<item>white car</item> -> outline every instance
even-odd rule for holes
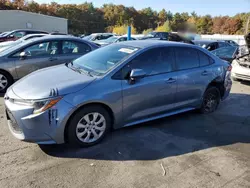
[[[232,70],[231,75],[233,80],[243,80],[250,81],[250,57],[249,53],[245,55],[240,57],[233,60],[232,65]],[[249,34],[245,36],[246,44],[247,48],[248,46],[248,51],[250,51],[250,33],[247,33]]]
[[[239,80],[243,80],[250,81],[250,61],[249,54],[244,57],[238,58],[234,60],[233,59],[232,66],[232,70],[231,75],[233,80],[235,81]]]

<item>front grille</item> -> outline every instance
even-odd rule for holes
[[[238,74],[236,72],[235,76],[238,78],[246,79],[250,80],[250,76],[246,75]]]
[[[6,109],[6,116],[11,129],[12,129],[13,132],[21,134],[19,133],[22,133],[22,131],[16,121],[14,117],[10,111],[11,110]]]

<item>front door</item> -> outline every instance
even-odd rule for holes
[[[173,68],[174,61],[173,50],[170,48],[155,48],[142,53],[125,66],[123,69],[124,80],[122,80],[123,111],[124,123],[128,125],[142,121],[145,119],[151,119],[158,116],[165,114],[173,109],[175,97],[176,89],[177,78],[174,72],[172,72]],[[133,83],[129,82],[129,75],[132,69],[141,69],[147,73],[145,77],[135,80]]]
[[[44,68],[50,66],[50,62],[55,62],[55,64],[58,60],[59,50],[58,41],[50,41],[46,42],[40,42],[24,48],[12,56],[12,58],[15,58],[16,71],[19,79],[26,75],[30,73],[39,69]],[[26,56],[22,57],[21,58],[20,54],[24,51],[25,55]]]

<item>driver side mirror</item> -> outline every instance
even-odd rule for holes
[[[21,52],[19,55],[21,60],[27,59],[25,58],[28,56],[27,52]]]
[[[131,74],[130,72],[130,76],[129,79],[130,77],[129,81],[131,85],[132,84],[138,79],[142,78],[146,76],[146,73],[141,69],[132,69]]]

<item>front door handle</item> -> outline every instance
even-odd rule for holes
[[[208,75],[208,70],[207,72],[206,70],[202,72],[201,75],[205,76]]]
[[[168,83],[173,83],[177,81],[173,78],[168,78],[170,79],[166,79],[165,82]]]
[[[58,59],[54,57],[50,57],[49,60],[50,61],[54,61]]]

